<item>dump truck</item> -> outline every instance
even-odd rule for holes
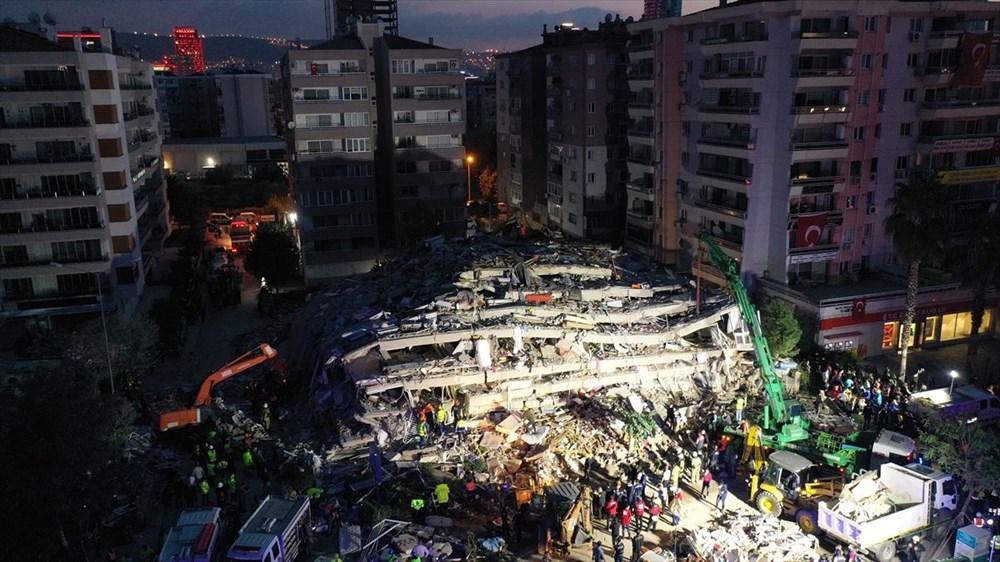
[[[832,502],[819,501],[818,528],[831,538],[854,547],[859,551],[873,557],[879,562],[891,562],[896,556],[898,543],[915,537],[939,539],[946,531],[958,502],[957,484],[952,476],[915,463],[904,466],[890,463],[881,466],[877,478],[864,477],[867,482],[852,483],[853,487],[846,487],[839,500]],[[857,509],[863,503],[867,509]]]
[[[206,508],[188,509],[181,513],[175,526],[170,529],[158,558],[158,562],[212,562],[215,558],[215,550],[220,532],[221,509],[217,507],[204,507]]]
[[[227,553],[227,562],[241,561],[272,562],[292,562],[302,553],[310,540],[311,522],[309,499],[304,496],[291,499],[280,496],[272,495],[265,498],[242,527],[236,540]]]

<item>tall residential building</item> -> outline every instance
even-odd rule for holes
[[[34,327],[49,328],[61,317],[107,310],[130,315],[144,289],[145,280],[169,231],[168,212],[150,64],[122,54],[115,48],[111,31],[57,34],[57,42],[0,25],[0,279],[2,283],[0,318],[17,318]]]
[[[519,209],[540,223],[547,223],[546,176],[548,146],[546,132],[546,105],[545,88],[546,54],[542,44],[522,50],[496,55],[497,85],[496,93],[497,107],[497,193],[513,209]]]
[[[198,34],[196,28],[188,27],[175,27],[173,33],[175,48],[175,63],[177,67],[177,75],[186,76],[194,74],[203,74],[205,70],[203,40]]]
[[[351,18],[355,22],[366,22],[383,21],[385,34],[398,34],[398,19],[397,0],[334,0],[335,6],[335,20],[334,24],[336,31],[340,34],[349,33],[352,27]]]
[[[165,74],[157,74],[154,79],[161,122],[161,129],[167,139],[251,137],[271,136],[276,133],[276,107],[274,79],[268,75],[257,73],[225,73],[205,76],[176,76]]]
[[[496,113],[497,105],[496,78],[494,74],[482,77],[466,80],[468,127],[469,131],[478,130],[496,130]]]
[[[383,250],[416,242],[433,234],[455,235],[464,232],[466,193],[463,144],[465,104],[464,79],[458,68],[462,52],[383,33],[384,23],[359,23],[352,34],[341,35],[307,50],[290,51],[283,60],[282,77],[285,87],[291,185],[298,205],[299,233],[307,282],[370,270]]]
[[[243,137],[270,136],[275,134],[274,108],[276,104],[274,98],[274,79],[269,75],[257,73],[224,73],[211,76],[215,82],[218,93],[218,103],[220,110],[220,137]]]
[[[903,266],[883,228],[896,182],[905,182],[913,169],[938,170],[959,216],[955,241],[960,246],[971,215],[983,215],[995,209],[1000,168],[994,142],[1000,132],[1000,78],[994,29],[1000,18],[1000,5],[988,2],[966,2],[780,0],[767,2],[739,2],[680,17],[633,22],[632,85],[637,127],[651,119],[654,142],[648,165],[630,169],[630,210],[651,200],[650,229],[639,229],[630,212],[628,245],[666,260],[673,255],[702,279],[724,285],[724,277],[698,248],[698,234],[705,231],[740,264],[744,281],[758,292],[792,302],[801,313],[816,318],[816,343],[831,348],[856,350],[862,355],[892,352],[899,346],[904,299]],[[919,347],[969,336],[971,295],[945,273],[926,267],[918,304],[914,344]],[[996,298],[990,297],[984,331],[995,331]],[[632,154],[645,150],[650,142],[631,134]]]
[[[629,92],[626,74],[628,32],[625,22],[620,20],[602,22],[596,30],[581,29],[567,25],[557,26],[553,32],[543,32],[542,50],[545,56],[545,94],[547,101],[545,111],[547,146],[545,201],[548,226],[572,236],[599,239],[618,239],[623,229],[626,194],[628,145],[626,135],[628,120],[627,108]],[[515,98],[498,85],[498,148],[515,153],[522,151],[510,145],[509,128],[500,125],[501,120],[525,124],[521,114],[524,97]],[[512,183],[499,186],[502,192],[512,194],[511,204],[527,212],[535,211],[512,197],[519,191]],[[522,51],[500,60],[531,60],[531,54]],[[513,183],[512,172],[502,180]],[[527,199],[521,174],[521,193]],[[528,72],[532,79],[539,78]]]
[[[643,0],[643,19],[647,19],[680,16],[682,0]]]

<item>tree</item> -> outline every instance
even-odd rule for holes
[[[966,511],[973,497],[992,490],[1000,489],[1000,433],[988,430],[978,423],[965,423],[965,420],[957,419],[943,423],[927,424],[926,430],[921,433],[920,442],[924,448],[926,458],[945,472],[955,475],[959,480],[967,494],[965,501],[958,513],[960,515]]]
[[[245,259],[244,266],[246,270],[259,278],[266,278],[269,283],[278,284],[292,280],[298,276],[299,264],[299,251],[289,233],[277,226],[268,224],[261,227]]]
[[[37,371],[28,377],[21,386],[22,397],[7,408],[0,409],[0,457],[8,459],[0,488],[4,499],[0,504],[0,539],[4,544],[5,558],[16,560],[72,560],[80,558],[66,551],[67,544],[80,544],[74,531],[84,527],[87,509],[110,496],[109,491],[100,488],[114,486],[118,478],[101,477],[114,453],[108,431],[115,418],[115,400],[99,393],[96,375],[85,369],[74,369],[73,363],[65,362],[59,369]]]
[[[498,184],[498,173],[496,169],[491,167],[487,167],[482,170],[479,175],[478,187],[481,198],[487,201],[489,201],[495,198]]]
[[[993,382],[989,373],[979,372],[977,361],[980,333],[984,318],[986,307],[987,294],[990,288],[1000,280],[1000,218],[993,214],[988,214],[973,220],[970,230],[970,241],[963,270],[963,282],[972,289],[972,307],[970,339],[967,349],[965,370],[984,387]]]
[[[104,330],[100,319],[91,320],[83,324],[75,331],[70,334],[65,347],[65,357],[89,372],[94,373],[102,385],[107,382],[109,353],[116,391],[136,389],[141,376],[155,363],[157,357],[158,331],[156,324],[148,318],[136,316],[124,321],[118,316],[107,319],[108,347],[105,346]]]
[[[922,264],[935,262],[943,257],[952,214],[952,207],[935,171],[928,170],[913,170],[906,183],[897,183],[895,195],[889,200],[892,212],[884,221],[885,232],[890,237],[897,255],[907,268],[907,287],[900,345],[901,359],[899,376],[904,379],[906,372],[908,351],[916,309],[916,300],[919,283],[920,268]]]
[[[274,194],[267,198],[267,201],[264,206],[265,211],[280,215],[284,215],[295,210],[295,205],[291,196]]]
[[[795,356],[797,347],[802,335],[802,331],[790,305],[783,301],[771,298],[761,309],[761,329],[775,358]]]

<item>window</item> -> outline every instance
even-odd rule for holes
[[[346,113],[343,115],[344,123],[343,123],[345,127],[355,127],[370,126],[370,116],[368,112],[360,112],[358,113]]]
[[[908,88],[904,90],[903,99],[904,102],[914,102],[915,96],[915,88]]]
[[[689,122],[682,122],[682,135],[684,136],[688,136],[690,135],[691,127],[691,123]]]
[[[881,124],[876,124],[873,131],[873,134],[875,138],[880,138],[881,136]]]
[[[594,158],[594,151],[590,149],[588,149],[586,154],[587,160],[593,160]]]
[[[888,68],[888,61],[889,57],[888,53],[882,55],[881,60],[881,65],[883,70]]]
[[[588,78],[587,81],[587,89],[590,90],[595,90],[596,88],[596,79],[594,78]]]
[[[577,224],[578,220],[576,215],[572,213],[568,213],[568,221],[572,224]]]
[[[89,273],[73,273],[75,274],[57,275],[57,285],[60,293],[69,294],[77,294],[91,292],[94,290],[94,276]]]
[[[906,68],[915,68],[919,66],[920,57],[920,53],[909,53],[907,56]]]
[[[577,171],[570,171],[569,176],[569,181],[576,182],[578,181],[578,178]]]
[[[857,141],[865,139],[866,128],[863,126],[858,126],[853,129],[853,139]]]
[[[578,65],[578,59],[577,55],[573,54],[575,55],[570,55],[568,58],[569,65],[574,66]]]
[[[905,122],[900,124],[899,132],[900,136],[911,136],[912,132],[912,122]]]
[[[874,175],[878,173],[879,165],[879,159],[877,157],[870,159],[870,173]]]
[[[119,122],[118,113],[118,109],[116,105],[94,105],[93,109],[95,121],[96,124],[115,124]]]
[[[895,170],[905,170],[909,168],[909,156],[900,156],[896,158]]]
[[[306,153],[329,153],[333,152],[333,140],[319,140],[315,141],[308,141]]]
[[[864,22],[864,32],[874,32],[878,31],[878,16],[866,16]]]
[[[448,160],[435,160],[429,162],[429,172],[445,172],[452,171],[452,161]]]
[[[857,195],[852,195],[845,198],[845,209],[853,209],[857,207]],[[846,242],[847,234],[850,233],[852,241],[854,231],[850,229],[845,229],[845,240]]]
[[[886,89],[879,89],[877,95],[877,103],[881,105],[885,104],[886,102]]]
[[[318,128],[333,127],[333,116],[329,114],[314,114],[303,116],[305,120],[304,128]]]
[[[101,244],[99,240],[81,240],[61,242],[51,242],[51,250],[53,259],[57,261],[75,261],[87,259],[95,259],[101,257]]]
[[[588,184],[592,184],[596,183],[596,173],[590,172],[587,175],[587,182]]]
[[[862,173],[862,161],[851,161],[849,168],[850,168],[850,176],[860,176]]]
[[[686,41],[690,43],[694,41],[694,31],[693,29],[689,29],[687,33],[687,37]]]
[[[327,100],[331,99],[330,90],[326,88],[307,88],[303,90],[303,99],[308,100]]]
[[[114,89],[114,82],[111,71],[107,70],[89,70],[88,75],[91,89],[96,89],[107,90]]]
[[[394,74],[410,74],[414,73],[414,60],[391,60],[391,72]]]
[[[344,139],[344,150],[347,152],[369,152],[372,150],[371,145],[371,138],[350,138],[348,139]]]
[[[857,104],[861,106],[867,106],[869,102],[870,94],[870,90],[859,90],[857,94]]]
[[[911,32],[922,32],[924,28],[924,22],[922,18],[915,18],[910,20],[910,28],[909,28]]]
[[[596,127],[594,126],[587,126],[586,133],[587,133],[587,137],[592,138],[596,137]]]
[[[612,53],[613,54],[608,54],[607,59],[607,63],[608,65],[613,66],[617,64],[617,55]]]
[[[587,63],[588,65],[592,65],[596,64],[596,54],[594,53],[588,53],[587,56]]]
[[[594,102],[588,102],[587,107],[587,113],[591,114],[595,113],[596,105]]]
[[[862,54],[860,61],[860,65],[862,69],[871,69],[873,65],[873,58],[874,58],[873,54]]]
[[[368,91],[367,87],[346,87],[342,89],[342,99],[347,100],[363,100],[368,99]]]

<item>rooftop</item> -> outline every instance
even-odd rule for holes
[[[53,42],[43,37],[5,25],[0,25],[0,52],[73,52],[72,48],[66,47]]]
[[[364,51],[365,47],[360,38],[354,35],[337,35],[332,38],[316,45],[310,46],[308,50],[357,50]]]
[[[439,46],[403,37],[395,35],[387,35],[382,36],[390,50],[394,50],[413,49],[411,50],[426,49],[444,49],[444,47]]]

